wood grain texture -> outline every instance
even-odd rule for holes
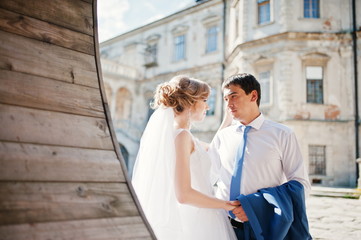
[[[104,150],[99,150],[72,148],[67,147],[49,146],[8,142],[0,142],[0,181],[38,181],[79,182],[126,182],[123,173],[120,167],[120,163],[114,151]]]
[[[9,33],[0,31],[0,69],[5,69],[58,80],[92,87],[99,88],[99,84],[95,65],[95,61],[93,56],[74,51],[46,43]]]
[[[141,218],[137,216],[132,217],[100,219],[80,220],[76,221],[58,222],[14,225],[6,226],[0,226],[0,239],[5,240],[50,240],[48,239],[57,240],[67,240],[71,239],[80,240],[110,240],[114,239],[121,240],[125,239],[138,240],[146,240],[153,239],[147,231]]]
[[[92,5],[86,2],[78,0],[30,0],[25,1],[23,0],[16,0],[6,1],[2,0],[0,3],[0,7],[26,16],[36,18],[52,24],[57,25],[73,30],[93,36],[93,28]]]
[[[0,140],[28,143],[33,143],[49,145],[56,145],[74,147],[88,148],[110,150],[114,150],[114,149],[108,127],[105,119],[54,112],[0,104]]]
[[[69,182],[65,183],[51,182],[0,182],[0,225],[46,222],[104,218],[138,216],[138,211],[129,192],[126,184],[122,183],[75,183]]]
[[[85,53],[90,55],[94,55],[94,46],[93,39],[91,36],[70,30],[56,25],[50,24],[46,22],[9,11],[0,8],[0,29],[9,32],[24,36],[67,48]]]
[[[104,111],[101,97],[99,89],[92,88],[54,80],[11,71],[3,70],[0,69],[0,103],[4,103],[29,107],[55,111],[71,113],[81,115],[100,117],[104,117]]]
[[[0,0],[0,239],[37,239],[156,239],[154,234],[142,211],[126,172],[126,167],[118,146],[102,84],[96,21],[97,0]]]

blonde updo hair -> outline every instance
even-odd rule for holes
[[[153,108],[157,108],[162,105],[166,107],[170,107],[174,109],[175,113],[180,113],[184,111],[184,109],[188,108],[194,105],[196,101],[208,98],[210,91],[210,86],[206,83],[202,81],[182,75],[179,75],[174,77],[168,82],[163,83],[158,85],[154,97],[154,101],[152,105]]]

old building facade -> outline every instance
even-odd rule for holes
[[[186,74],[207,81],[212,87],[213,93],[209,100],[211,109],[204,123],[194,126],[193,130],[201,139],[209,141],[215,132],[221,120],[222,112],[222,94],[220,86],[224,78],[237,72],[248,72],[256,76],[262,86],[261,111],[269,118],[287,125],[295,131],[313,184],[325,186],[340,186],[355,187],[357,178],[356,167],[355,101],[354,58],[352,23],[352,1],[346,0],[292,0],[259,0],[255,1],[237,0],[221,1],[220,0],[199,1],[193,6],[102,43],[101,50],[103,73],[114,124],[123,153],[128,160],[128,168],[131,173],[142,132],[151,113],[149,102],[157,85],[177,74]],[[355,33],[359,46],[361,19],[357,19],[356,25],[358,29]],[[361,0],[356,0],[356,12],[361,12]],[[360,46],[356,53],[358,61],[357,69],[360,69]]]

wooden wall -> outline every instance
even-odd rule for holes
[[[104,93],[99,62],[96,22],[96,2],[90,0],[0,0],[0,240],[27,239],[155,239],[139,207],[123,170],[125,165],[120,155],[109,115],[109,110]]]

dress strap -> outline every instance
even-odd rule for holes
[[[191,132],[190,131],[190,130],[182,128],[178,128],[180,129],[176,129],[175,132],[175,137],[179,134],[184,131],[187,131],[192,137],[193,139],[193,136]]]

